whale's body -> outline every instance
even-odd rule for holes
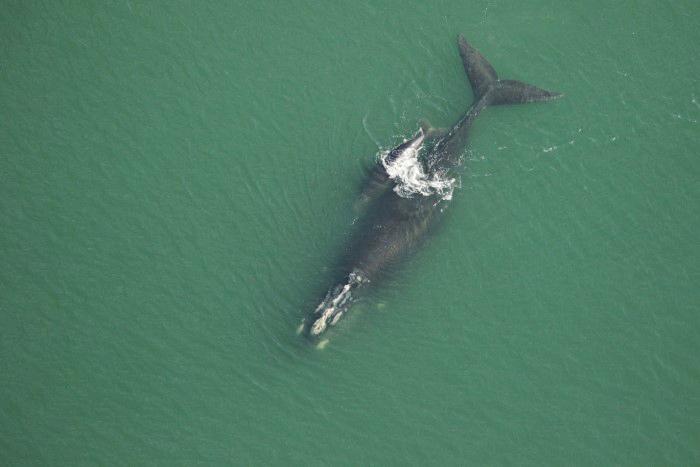
[[[423,129],[413,138],[391,150],[367,179],[362,202],[369,205],[366,215],[359,221],[358,229],[341,263],[342,279],[329,289],[320,304],[304,321],[303,330],[308,337],[319,336],[340,320],[361,289],[380,280],[386,271],[414,250],[429,231],[449,201],[438,193],[428,193],[411,196],[402,196],[396,188],[397,181],[390,176],[391,166],[423,149],[422,163],[429,176],[449,177],[460,165],[468,139],[468,132],[479,113],[489,105],[548,101],[562,95],[517,81],[499,80],[493,68],[479,52],[460,35],[458,41],[462,61],[474,93],[474,101],[465,114],[447,131]]]

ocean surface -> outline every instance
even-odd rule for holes
[[[4,1],[0,24],[0,465],[699,465],[700,455],[700,3],[696,1],[392,1],[72,2],[32,2]],[[415,132],[422,117],[441,127],[451,126],[473,100],[455,42],[460,32],[482,52],[501,75],[565,93],[565,97],[548,103],[486,108],[474,126],[459,185],[442,226],[385,283],[367,294],[333,330],[323,350],[296,334],[301,319],[315,306],[333,278],[329,268],[348,239],[357,215],[353,208],[365,172],[381,153]]]

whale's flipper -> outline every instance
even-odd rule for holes
[[[519,81],[507,80],[499,80],[497,73],[485,57],[460,34],[457,39],[464,68],[467,74],[474,93],[474,101],[480,101],[484,99],[484,105],[509,104],[540,102],[562,97],[561,93],[545,90]]]

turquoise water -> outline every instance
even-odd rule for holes
[[[700,137],[700,5],[696,2],[514,2],[445,0],[431,2],[277,3],[125,2],[102,5],[5,2],[0,21],[0,219],[0,460],[4,465],[121,464],[385,465],[390,464],[566,464],[687,465],[700,463],[700,291],[700,159],[697,148]],[[487,108],[475,125],[461,181],[444,224],[415,257],[341,321],[326,348],[320,351],[296,335],[296,327],[332,280],[328,268],[351,232],[357,188],[376,155],[414,132],[421,117],[443,127],[457,120],[472,98],[454,43],[461,32],[487,56],[502,76],[565,92],[564,99],[543,104]]]

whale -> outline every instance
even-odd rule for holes
[[[406,158],[418,158],[426,177],[446,180],[457,176],[463,161],[471,127],[481,112],[488,106],[543,102],[561,97],[562,93],[541,88],[520,81],[500,79],[492,66],[481,53],[460,34],[456,39],[461,60],[473,93],[473,101],[467,110],[451,127],[444,129],[433,128],[424,123],[414,136],[389,151],[376,165],[365,180],[359,203],[365,210],[357,221],[354,235],[350,237],[336,269],[338,274],[315,308],[304,317],[299,331],[317,343],[327,331],[338,324],[364,290],[379,283],[402,261],[416,251],[427,235],[438,222],[452,197],[436,192],[405,194],[400,189],[401,177],[392,176],[392,169]]]

